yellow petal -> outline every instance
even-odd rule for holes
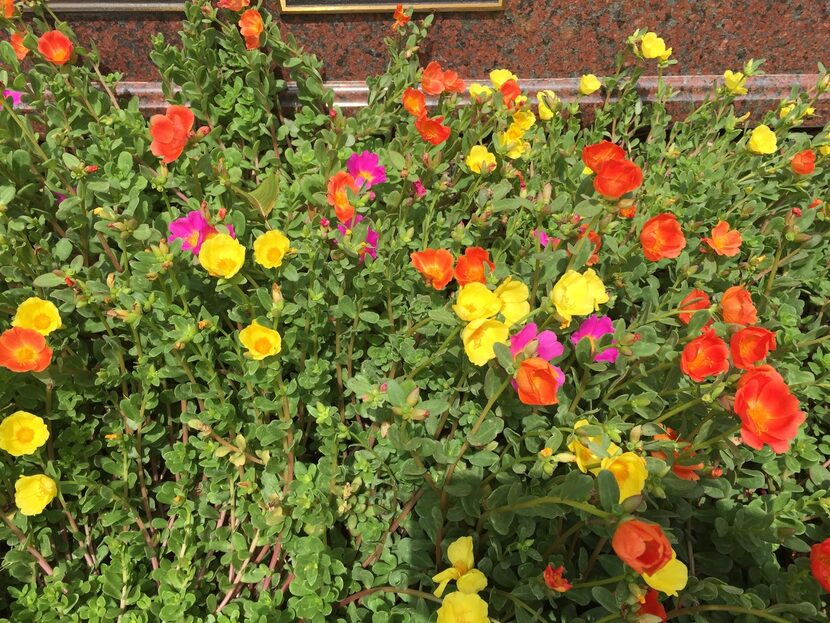
[[[457,581],[457,586],[459,590],[465,593],[477,593],[485,589],[487,585],[487,578],[482,572],[476,569],[473,569],[462,575]]]

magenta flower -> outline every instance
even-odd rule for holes
[[[542,247],[542,248],[546,248],[550,242],[550,238],[546,232],[540,229],[533,229],[531,232],[532,235],[538,239]]]
[[[347,170],[365,191],[376,185],[386,182],[387,178],[385,168],[379,162],[379,156],[372,152],[366,150],[359,154],[355,153],[351,155],[346,164]]]
[[[427,193],[427,191],[419,177],[413,184],[414,191],[417,198],[423,198]]]
[[[564,351],[563,345],[559,343],[556,334],[548,330],[539,333],[536,323],[529,323],[522,328],[518,333],[510,337],[510,352],[514,359],[517,357],[520,352],[525,351],[530,357],[534,356],[542,358],[549,361],[562,355]]]
[[[377,259],[377,248],[379,240],[379,233],[369,227],[363,242],[359,244],[358,254],[362,263],[367,253],[373,259]],[[353,233],[352,228],[363,220],[364,216],[357,214],[347,223],[340,223],[336,226],[339,232],[343,237],[349,236]]]
[[[10,98],[12,101],[12,105],[14,109],[21,105],[23,93],[15,90],[5,89],[3,92],[3,98]]]
[[[594,360],[596,362],[614,363],[619,355],[618,349],[614,347],[607,348],[596,354],[596,345],[603,336],[608,335],[612,335],[615,331],[612,321],[608,316],[599,316],[595,314],[585,319],[580,326],[578,330],[571,335],[570,339],[573,344],[577,344],[582,338],[588,338],[595,353]]]
[[[198,254],[204,241],[209,234],[215,233],[215,229],[209,225],[201,211],[195,210],[190,212],[185,216],[171,222],[168,227],[170,234],[170,240],[182,239],[182,250],[191,251],[194,255]],[[232,231],[229,227],[229,233]]]

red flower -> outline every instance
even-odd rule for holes
[[[458,77],[457,72],[448,70],[444,74],[444,91],[450,93],[463,93],[466,89],[464,81]]]
[[[7,330],[0,335],[0,365],[14,372],[26,372],[30,371],[41,372],[49,366],[53,351],[49,348],[43,335],[32,329],[15,327]]]
[[[790,163],[791,168],[796,174],[803,175],[807,175],[814,172],[815,168],[816,155],[811,149],[807,149],[795,154]]]
[[[13,18],[15,10],[14,7],[14,0],[4,0],[4,17],[8,19]]]
[[[603,167],[607,163],[614,160],[623,160],[627,157],[625,151],[622,147],[606,140],[604,140],[598,143],[584,147],[582,151],[582,160],[585,165],[595,173],[598,173]]]
[[[355,208],[350,202],[348,191],[350,190],[354,195],[359,191],[360,185],[353,176],[344,171],[339,171],[330,178],[327,185],[327,201],[334,209],[338,220],[342,223],[348,223],[353,219],[355,212]]]
[[[694,312],[709,308],[711,304],[709,297],[705,292],[699,289],[693,289],[681,302],[678,309],[688,312],[679,314],[679,319],[687,326],[690,322]]]
[[[405,109],[412,115],[418,119],[426,114],[425,95],[420,91],[409,86],[404,92],[402,98],[402,103]]]
[[[753,368],[755,364],[764,359],[770,351],[774,351],[776,347],[775,333],[760,327],[748,327],[741,329],[732,335],[730,342],[733,363],[736,367],[747,370]]]
[[[444,73],[440,65],[437,61],[431,61],[423,71],[421,82],[423,91],[428,94],[433,95],[439,95],[443,93],[445,88],[444,79]]]
[[[29,52],[29,49],[24,45],[23,41],[24,33],[15,32],[10,37],[10,41],[17,59],[21,61],[25,59]]]
[[[638,165],[625,159],[607,161],[596,174],[593,183],[595,190],[606,199],[615,200],[627,193],[634,191],[642,184],[643,178],[642,171]]]
[[[727,289],[724,293],[721,299],[721,305],[723,318],[724,322],[738,324],[743,326],[756,324],[757,320],[757,314],[756,309],[753,304],[749,292],[742,286],[734,286]]]
[[[447,140],[450,135],[450,127],[442,125],[443,116],[436,117],[431,119],[425,115],[415,120],[415,126],[422,138],[433,145],[438,145]]]
[[[638,611],[638,617],[647,614],[660,618],[663,623],[667,623],[667,614],[665,609],[658,599],[658,591],[650,588],[646,594],[644,602],[641,605]]]
[[[52,30],[42,35],[38,41],[38,50],[46,60],[56,65],[64,65],[70,60],[73,52],[73,45],[69,38],[61,32],[57,30]]]
[[[410,255],[413,266],[421,273],[432,286],[435,290],[443,290],[453,277],[453,265],[454,259],[452,254],[448,251],[444,249],[433,249],[429,248],[422,251],[414,252]]]
[[[645,257],[651,261],[658,261],[662,259],[672,259],[678,257],[686,245],[686,240],[676,217],[669,213],[662,213],[648,220],[644,225],[640,235],[640,239]],[[612,163],[606,166],[603,171],[614,165]]]
[[[830,538],[823,541],[812,546],[810,556],[810,567],[814,577],[826,592],[830,592]]]
[[[612,538],[612,547],[619,558],[637,573],[652,575],[667,564],[672,558],[672,548],[660,526],[655,524],[646,523],[636,519],[632,519],[619,524]]]
[[[728,356],[729,352],[726,343],[717,335],[713,329],[706,329],[701,335],[688,343],[682,351],[680,365],[682,372],[689,376],[694,382],[703,382],[707,377],[716,376],[729,370]]]
[[[815,198],[808,207],[809,208],[814,209],[812,208],[817,208],[823,204],[821,203],[823,203],[821,199]]]
[[[741,421],[741,435],[745,444],[759,451],[765,443],[776,453],[783,453],[789,449],[790,443],[798,433],[798,429],[805,419],[805,414],[800,411],[798,399],[792,394],[781,376],[771,366],[763,365],[746,372],[738,383],[734,404],[734,409]]]
[[[635,217],[636,211],[636,207],[635,203],[630,205],[624,206],[619,208],[619,214],[622,218],[626,218],[630,219]]]
[[[240,28],[240,34],[244,37],[247,49],[252,50],[257,49],[260,44],[260,37],[264,30],[264,23],[262,18],[257,9],[249,9],[242,14],[238,24]]]
[[[519,399],[524,404],[536,406],[546,406],[558,403],[557,393],[560,382],[560,378],[554,366],[546,360],[539,357],[534,357],[521,361],[515,380]]]
[[[712,231],[711,238],[703,238],[702,241],[714,250],[717,255],[732,257],[736,255],[740,252],[740,248],[742,241],[742,237],[739,231],[731,229],[728,223],[724,221],[719,221]]]
[[[515,80],[508,80],[502,84],[500,91],[502,95],[504,105],[508,108],[513,108],[515,105],[515,101],[518,96],[521,95],[521,90],[517,81]]]
[[[187,107],[173,105],[168,107],[165,115],[153,115],[150,120],[150,133],[153,140],[150,146],[151,151],[155,156],[160,157],[165,164],[172,162],[180,156],[188,141],[195,118],[193,113]]]
[[[554,569],[549,563],[543,573],[544,581],[548,588],[557,592],[563,593],[571,589],[572,585],[564,576],[564,566],[560,566]]]
[[[463,286],[469,283],[476,282],[485,283],[486,280],[484,266],[487,265],[492,273],[495,268],[494,263],[490,260],[488,251],[480,247],[468,247],[465,251],[464,255],[459,258],[454,271],[454,275],[459,285]]]
[[[398,28],[403,26],[410,21],[410,16],[406,14],[401,4],[398,4],[393,15],[394,23],[392,27],[393,30],[397,30]]]

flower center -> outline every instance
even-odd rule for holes
[[[14,359],[20,363],[29,363],[33,362],[37,358],[37,354],[34,349],[29,346],[22,346],[14,350]]]
[[[281,250],[277,247],[272,247],[267,253],[268,260],[272,262],[277,262],[282,258],[282,254]]]
[[[34,319],[34,323],[35,327],[39,330],[44,330],[48,329],[51,323],[50,318],[45,314],[38,314]]]
[[[221,258],[218,262],[218,268],[223,272],[228,272],[234,268],[234,263],[231,259],[227,258]]]
[[[270,352],[272,347],[270,342],[267,338],[263,337],[257,340],[254,345],[257,352],[264,354]]]
[[[16,431],[16,438],[19,443],[24,444],[31,442],[35,435],[33,430],[27,427],[23,427]]]
[[[186,239],[188,244],[192,247],[193,247],[197,246],[200,235],[198,231],[194,231]]]

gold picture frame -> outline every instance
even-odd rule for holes
[[[423,2],[391,2],[386,0],[374,3],[359,2],[344,4],[336,2],[330,2],[310,0],[279,0],[281,12],[285,14],[346,13],[393,12],[398,4],[402,4],[406,8],[412,8],[416,11],[488,11],[504,10],[505,0],[435,0]]]

